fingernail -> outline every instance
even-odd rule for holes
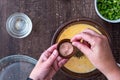
[[[53,55],[57,56],[58,54],[57,50],[54,50],[53,53]]]
[[[71,43],[73,40],[74,39],[70,39]]]
[[[72,42],[72,45],[77,45],[77,43],[76,42]]]
[[[79,45],[79,42],[73,42],[72,45],[76,46],[78,49]]]
[[[71,42],[74,42],[75,41],[75,37],[74,36],[71,40]]]

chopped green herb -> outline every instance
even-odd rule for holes
[[[110,20],[115,20],[120,19],[120,0],[97,0],[97,4],[98,10],[102,16]]]
[[[83,55],[84,54],[80,51],[77,51],[74,56],[78,58],[82,57]]]

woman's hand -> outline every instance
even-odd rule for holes
[[[30,75],[30,78],[34,80],[51,80],[54,75],[61,67],[63,65],[66,63],[67,59],[64,59],[59,56],[58,57],[58,53],[56,49],[57,45],[54,45],[49,48],[44,52],[43,53],[39,59],[36,65]]]
[[[87,29],[85,30],[81,33],[75,36],[71,39],[73,45],[75,46],[83,52],[88,58],[94,66],[98,69],[104,74],[105,74],[108,79],[111,80],[120,80],[120,70],[116,64],[116,63],[113,57],[112,52],[109,45],[108,39],[106,38],[107,37],[101,34],[98,34],[98,33],[89,29]],[[80,40],[83,40],[90,44],[90,46],[89,46],[85,44],[80,42]]]

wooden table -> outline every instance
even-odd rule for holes
[[[42,52],[50,46],[53,35],[59,26],[64,23],[73,19],[77,19],[85,17],[94,19],[95,20],[100,23],[105,25],[105,27],[111,35],[112,46],[113,54],[116,60],[116,61],[120,63],[120,23],[116,24],[111,24],[104,21],[100,18],[97,15],[95,11],[94,4],[94,0],[0,0],[0,58],[2,58],[9,55],[20,54],[22,54],[30,56],[34,58],[38,59]],[[7,33],[6,28],[6,21],[9,16],[16,12],[22,12],[28,15],[31,19],[33,23],[33,28],[31,33],[28,37],[21,39],[16,39],[12,37]],[[63,74],[59,71],[55,76],[53,79],[54,80],[75,80]],[[104,76],[102,75],[101,75],[96,78],[84,79],[79,79],[82,80],[106,80]]]

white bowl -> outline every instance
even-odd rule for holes
[[[98,10],[97,5],[97,0],[94,1],[95,9],[95,10],[99,17],[108,22],[113,23],[119,23],[120,21],[120,19],[116,20],[110,20],[102,16]]]

